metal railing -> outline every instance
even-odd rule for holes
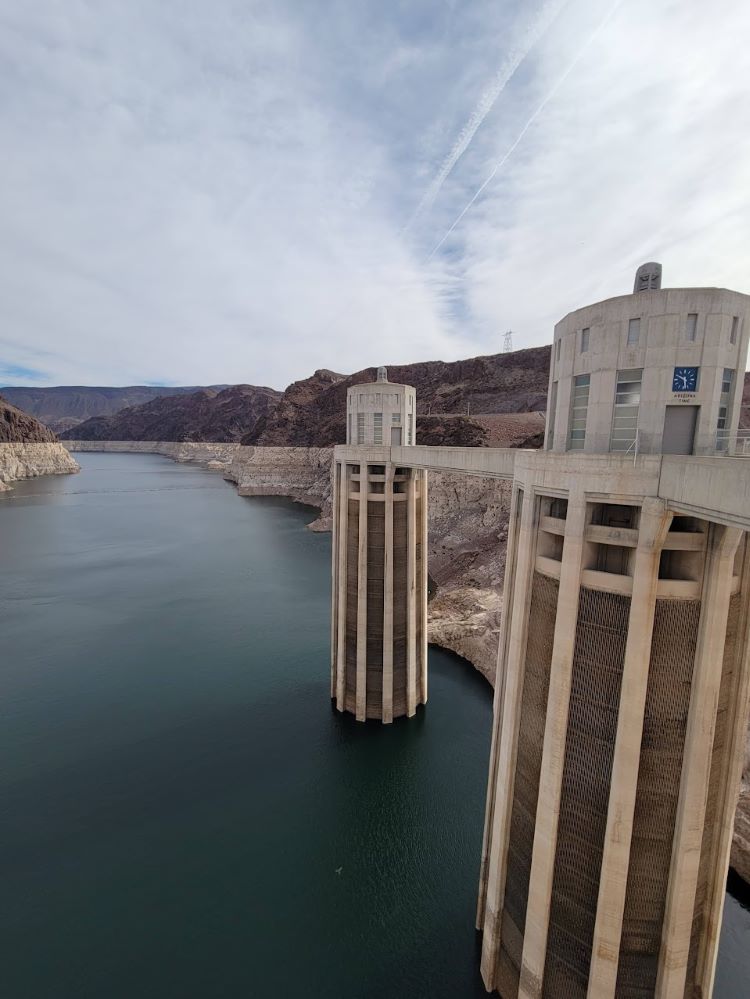
[[[639,444],[639,431],[640,430],[636,429],[636,435],[634,439],[628,448],[625,453],[626,455],[633,454],[633,462],[635,466],[638,454]]]
[[[750,457],[750,429],[731,431],[718,430],[716,436],[716,453],[720,455],[725,455],[733,457]]]

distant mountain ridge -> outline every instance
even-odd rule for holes
[[[99,440],[240,442],[260,446],[330,446],[346,439],[346,391],[352,385],[375,381],[376,368],[368,368],[349,377],[324,368],[290,386],[282,393],[270,388],[245,385],[203,388],[192,392],[175,388],[143,404],[127,407],[116,413],[93,417],[61,433],[65,439]],[[417,442],[431,445],[539,447],[543,439],[550,351],[548,346],[454,362],[428,362],[388,367],[389,380],[415,385],[417,392]],[[745,373],[740,428],[750,428],[750,372]],[[100,393],[129,391],[125,389],[91,389]],[[55,389],[25,390],[17,391],[49,393]]]
[[[56,431],[61,432],[91,417],[111,415],[127,407],[142,405],[157,397],[189,394],[198,391],[202,386],[180,387],[152,386],[136,386],[119,387],[75,386],[33,387],[23,387],[11,386],[0,388],[0,392],[8,402],[46,424]],[[228,386],[218,385],[209,388],[219,391]]]
[[[228,388],[219,393],[207,388],[191,394],[164,396],[107,416],[96,416],[63,432],[63,438],[87,440],[237,441],[260,446],[327,446],[346,441],[346,391],[351,385],[375,381],[375,367],[347,376],[322,368],[308,378],[293,383],[283,393],[247,385]],[[388,367],[389,380],[416,386],[418,407],[417,438],[425,443],[484,446],[491,438],[486,419],[498,420],[504,414],[532,414],[545,409],[550,348],[543,347],[452,362],[434,361]],[[523,420],[510,421],[508,444],[519,444],[539,433],[538,416],[526,426]]]
[[[62,439],[105,440],[212,442],[238,442],[256,422],[278,403],[282,393],[270,388],[247,385],[235,385],[219,391],[207,387],[193,393],[158,397],[142,405],[128,407],[110,416],[97,416],[75,426],[61,434]]]
[[[0,396],[0,443],[53,443],[57,441],[56,434],[32,416],[11,405],[6,399]]]

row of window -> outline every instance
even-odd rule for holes
[[[373,444],[383,444],[383,412],[375,412],[373,416]],[[401,415],[398,411],[391,414],[391,424],[393,429],[397,430],[397,434],[391,433],[391,443],[401,443]],[[361,445],[365,444],[365,413],[359,412],[357,416],[357,425],[356,444]],[[407,441],[409,445],[413,444],[413,414],[407,414]],[[355,444],[352,431],[352,414],[348,416],[348,441]]]
[[[627,369],[618,371],[610,437],[610,452],[628,452],[634,447],[637,436],[643,369]],[[590,374],[585,374],[574,377],[568,434],[568,450],[584,450],[585,444],[590,386]],[[727,430],[734,375],[734,369],[725,368],[723,372],[717,425],[718,439],[722,437],[721,432]],[[550,423],[547,448],[553,447],[555,413],[557,401],[557,382],[553,382],[550,402]]]
[[[635,346],[640,342],[641,330],[641,317],[636,317],[629,320],[627,334],[627,346]],[[687,317],[685,332],[686,339],[692,342],[696,341],[698,317],[698,313],[689,313]],[[583,354],[589,351],[590,341],[590,328],[586,327],[579,331],[579,353]],[[739,329],[739,316],[733,316],[730,332],[730,344],[734,346],[737,342]],[[560,360],[562,338],[556,341],[556,361]]]
[[[399,393],[387,393],[378,392],[374,393],[358,393],[359,405],[372,404],[387,406],[391,405],[400,406],[401,398]],[[408,408],[413,409],[414,395],[407,395],[408,404]],[[353,408],[355,404],[355,398],[353,393],[349,395],[349,407]]]

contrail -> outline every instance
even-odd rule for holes
[[[622,4],[623,0],[617,0],[597,27],[591,34],[549,92],[530,117],[513,143],[493,169],[452,224],[432,250],[427,259],[431,260],[477,200],[492,180],[507,161],[520,143],[530,127],[563,85],[586,51]]]
[[[539,15],[527,29],[521,44],[509,54],[491,83],[484,92],[461,131],[452,148],[443,161],[437,174],[425,192],[404,230],[411,227],[421,214],[432,206],[442,186],[460,158],[469,146],[474,136],[510,80],[520,65],[560,11],[571,0],[558,0],[544,5]]]

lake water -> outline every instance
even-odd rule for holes
[[[436,649],[430,651],[430,702],[417,718],[388,727],[358,724],[332,711],[329,698],[329,536],[306,531],[312,512],[281,499],[242,499],[215,474],[153,456],[81,454],[82,474],[23,482],[0,498],[0,993],[3,999],[203,999],[249,997],[478,999],[485,994],[478,973],[478,940],[473,928],[491,719],[491,691],[467,663]],[[750,967],[750,913],[729,895],[715,997],[746,996]]]

